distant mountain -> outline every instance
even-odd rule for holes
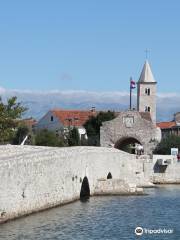
[[[78,91],[60,91],[38,92],[29,91],[11,90],[7,90],[0,88],[0,94],[4,100],[12,96],[17,96],[19,101],[28,108],[28,110],[24,117],[33,117],[37,119],[41,118],[48,110],[56,108],[69,109],[91,109],[92,106],[99,110],[113,110],[120,111],[128,109],[129,101],[129,94],[126,92],[100,92]],[[171,120],[174,113],[180,111],[180,97],[176,94],[159,94],[157,98],[157,121]],[[134,107],[136,104],[136,97],[134,94],[133,99]]]

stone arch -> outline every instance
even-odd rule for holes
[[[107,179],[112,179],[112,175],[110,171],[107,176]]]
[[[134,154],[135,153],[135,149],[134,148],[136,143],[139,144],[141,144],[143,146],[142,140],[141,142],[136,136],[126,136],[121,138],[115,143],[114,147],[120,150]]]
[[[86,175],[83,179],[81,187],[80,195],[80,199],[83,200],[85,200],[89,198],[90,196],[90,191],[89,182],[87,177]]]

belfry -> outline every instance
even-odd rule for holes
[[[156,82],[152,73],[151,68],[147,60],[146,60],[143,67],[139,80],[137,83],[137,110],[140,112],[150,112],[151,118],[154,123],[156,123],[156,86],[157,82]]]
[[[108,147],[114,147],[124,151],[127,151],[133,153],[133,147],[138,144],[142,146],[145,154],[152,154],[153,150],[161,139],[161,130],[156,125],[156,87],[157,83],[154,78],[149,64],[146,59],[140,77],[137,83],[137,110],[131,108],[126,111],[119,112],[116,118],[110,121],[103,122],[102,126],[100,130],[100,142],[101,146]]]

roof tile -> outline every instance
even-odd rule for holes
[[[175,121],[171,121],[169,122],[161,122],[157,123],[157,126],[161,128],[162,129],[172,128],[172,127],[176,126],[176,122]]]
[[[91,111],[73,110],[66,110],[56,109],[51,111],[59,120],[64,126],[64,127],[73,126],[80,127],[78,126],[83,126],[88,119],[92,116],[96,116],[97,113],[95,111]]]

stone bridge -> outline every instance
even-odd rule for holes
[[[1,195],[0,200],[0,222],[4,222],[10,219],[66,203],[91,195],[102,194],[117,194],[121,193],[128,194],[132,192],[137,193],[136,184],[141,185],[145,184],[142,162],[137,160],[135,156],[113,148],[95,147],[79,147],[59,148],[28,146],[14,146],[8,145],[6,146],[0,146],[0,191]]]

